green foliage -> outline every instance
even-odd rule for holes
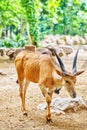
[[[5,46],[3,44],[3,39],[0,39],[0,48]]]
[[[28,37],[21,37],[21,35],[17,35],[16,37],[15,35],[11,37],[12,38],[7,37],[3,39],[0,39],[0,47],[14,48],[18,48],[19,46],[19,48],[24,47],[24,45],[28,44]]]
[[[51,33],[56,34],[66,34],[75,35],[77,34],[82,36],[86,34],[87,32],[87,21],[86,23],[87,19],[87,2],[84,0],[65,0],[67,1],[63,0],[48,0],[43,2],[43,10],[40,16],[40,20],[39,24],[41,33],[41,39],[44,35],[45,34]]]
[[[2,38],[3,36],[3,39],[0,39],[0,47],[4,47],[2,46],[9,47],[20,47],[25,46],[23,45],[28,43],[24,34],[26,33],[28,38],[28,35],[29,33],[32,39],[33,43],[33,44],[38,45],[38,41],[42,39],[45,35],[50,34],[66,34],[75,35],[77,34],[83,36],[86,34],[87,34],[87,1],[85,0],[0,0],[0,38]],[[10,36],[7,34],[10,30]],[[29,28],[27,28],[27,23],[29,26]],[[12,33],[16,35],[13,37]],[[7,38],[4,38],[6,37],[7,35]]]
[[[35,0],[37,1],[33,0],[21,0],[22,6],[25,7],[27,18],[29,25],[29,31],[31,38],[33,42],[33,43],[37,45],[39,38],[39,34],[38,29],[39,31],[38,26],[38,18],[37,17],[39,13],[38,14],[37,8],[37,6],[39,10],[39,5],[36,3],[39,1]]]
[[[20,20],[22,19],[26,19],[26,17],[25,12],[21,6],[20,1],[21,0],[13,0],[15,1],[11,0],[0,0],[0,26],[8,25],[12,25],[16,26],[20,24]]]

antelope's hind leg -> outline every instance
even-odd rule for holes
[[[27,88],[29,84],[29,81],[26,80],[24,83],[24,77],[21,78],[18,78],[19,87],[19,91],[21,100],[21,107],[23,114],[23,115],[27,115],[26,111],[25,102],[26,94]]]
[[[21,100],[21,108],[23,112],[23,92],[24,94],[23,90],[24,78],[21,78],[23,79],[18,78],[19,88],[19,92]]]
[[[23,98],[23,102],[22,107],[23,115],[26,115],[27,117],[26,106],[25,108],[26,104],[25,102],[26,100],[26,96],[27,88],[30,82],[26,80],[25,82],[24,89]]]

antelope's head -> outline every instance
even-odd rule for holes
[[[60,67],[62,71],[58,73],[62,76],[62,77],[64,81],[64,85],[72,98],[75,98],[76,96],[75,83],[76,85],[76,76],[77,76],[84,72],[85,71],[77,71],[76,65],[77,61],[77,55],[78,57],[79,48],[76,53],[73,61],[72,72],[70,72],[66,71],[65,67],[61,59],[58,55],[54,49],[49,49],[53,52],[54,52],[55,55],[60,65]]]

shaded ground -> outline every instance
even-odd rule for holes
[[[78,111],[74,113],[67,113],[64,115],[58,115],[54,113],[52,113],[52,115],[53,123],[49,124],[46,124],[45,115],[46,111],[41,111],[37,109],[38,104],[39,104],[45,101],[45,100],[41,93],[37,84],[35,84],[31,83],[28,89],[26,101],[26,105],[28,113],[28,115],[27,117],[22,115],[20,105],[19,88],[17,84],[16,83],[16,74],[15,70],[14,63],[10,61],[6,61],[0,60],[0,71],[1,69],[3,73],[6,73],[6,76],[0,76],[0,130],[87,130],[87,110],[84,110]],[[77,77],[77,81],[76,88],[78,96],[80,96],[87,100],[87,70],[85,67],[86,70],[82,75]],[[82,54],[79,55],[78,60],[78,69],[80,69],[85,59],[87,59],[87,52],[83,53],[82,51]],[[71,69],[71,67],[73,55],[70,55],[70,56],[63,58],[63,60],[67,69]],[[53,97],[62,96],[60,97],[65,97],[69,96],[65,89],[63,88],[58,96],[54,94]]]

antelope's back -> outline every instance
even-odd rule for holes
[[[26,77],[27,80],[34,82],[38,82],[39,74],[39,53],[24,51],[21,52],[16,56],[15,61],[15,65],[18,76],[19,77],[24,77],[22,76]]]
[[[39,81],[44,80],[44,82],[48,79],[52,80],[50,79],[52,79],[52,75],[53,65],[51,61],[51,58],[49,54],[43,54],[36,52],[32,52],[22,51],[24,52],[20,52],[17,56],[15,60],[15,64],[17,72],[19,76],[22,75],[23,77],[23,74],[26,78],[28,80],[32,82],[38,83]]]

